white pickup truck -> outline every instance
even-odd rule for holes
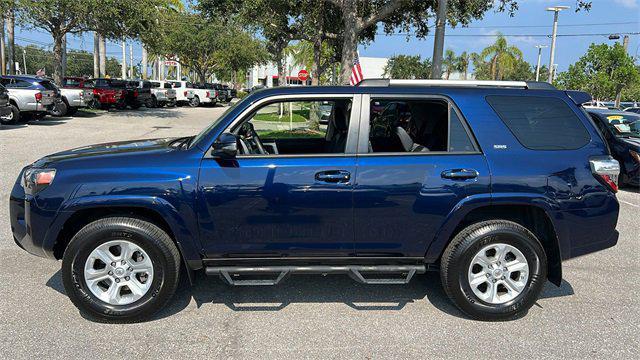
[[[169,81],[173,88],[176,92],[176,100],[178,105],[192,104],[193,100],[196,93],[196,90],[191,82],[183,81]]]
[[[219,94],[217,90],[212,89],[208,89],[206,85],[202,84],[193,84],[194,90],[194,96],[193,100],[190,104],[192,107],[196,107],[202,104],[206,104],[215,105],[218,101],[218,96]]]
[[[167,106],[172,107],[176,105],[177,101],[177,97],[176,90],[173,88],[171,83],[167,81],[151,81],[151,88],[152,98],[150,102],[150,107],[158,107]]]

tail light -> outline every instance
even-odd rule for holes
[[[187,91],[184,91],[184,96],[186,97],[188,93]]]
[[[35,98],[37,102],[40,102],[41,101],[43,96],[41,92],[39,92],[35,94]]]
[[[209,98],[210,96],[210,92],[208,91],[206,91],[206,97]]]
[[[93,89],[93,94],[95,95],[99,95],[99,93],[98,89]]]
[[[614,193],[618,191],[618,179],[620,172],[620,166],[618,161],[614,159],[610,156],[600,156],[596,157],[593,157],[589,160],[592,173],[597,179],[608,187]]]
[[[213,93],[215,94],[214,97],[218,97],[219,96],[219,92],[217,90]]]
[[[138,90],[134,90],[133,96],[136,97],[138,97]]]

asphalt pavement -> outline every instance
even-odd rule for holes
[[[124,325],[96,323],[84,318],[64,294],[60,273],[61,263],[32,256],[18,248],[12,240],[8,216],[9,192],[20,169],[44,155],[65,149],[101,142],[195,134],[221,114],[225,108],[209,108],[142,109],[138,111],[117,111],[95,114],[83,113],[73,118],[54,119],[0,128],[0,359],[74,358],[93,359],[199,358],[250,359],[261,358],[318,359],[445,358],[474,359],[590,358],[623,359],[639,358],[640,345],[640,192],[631,188],[618,193],[621,209],[618,227],[621,235],[617,247],[563,263],[564,281],[560,288],[547,283],[541,298],[526,316],[513,321],[497,323],[478,322],[465,317],[447,300],[436,273],[418,276],[407,286],[361,285],[344,276],[294,276],[277,287],[228,287],[216,278],[199,277],[192,288],[184,280],[170,305],[148,322]]]

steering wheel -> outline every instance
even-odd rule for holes
[[[264,147],[251,122],[245,122],[241,127],[238,134],[242,142],[245,143],[250,154],[259,154],[264,155],[268,154]]]

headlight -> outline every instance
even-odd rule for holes
[[[633,150],[629,150],[629,152],[631,156],[636,163],[640,164],[640,154],[637,152]]]
[[[56,169],[40,169],[30,168],[25,171],[23,175],[23,188],[31,190],[32,193],[36,193],[42,190],[50,185],[53,181],[55,177],[56,173]]]

